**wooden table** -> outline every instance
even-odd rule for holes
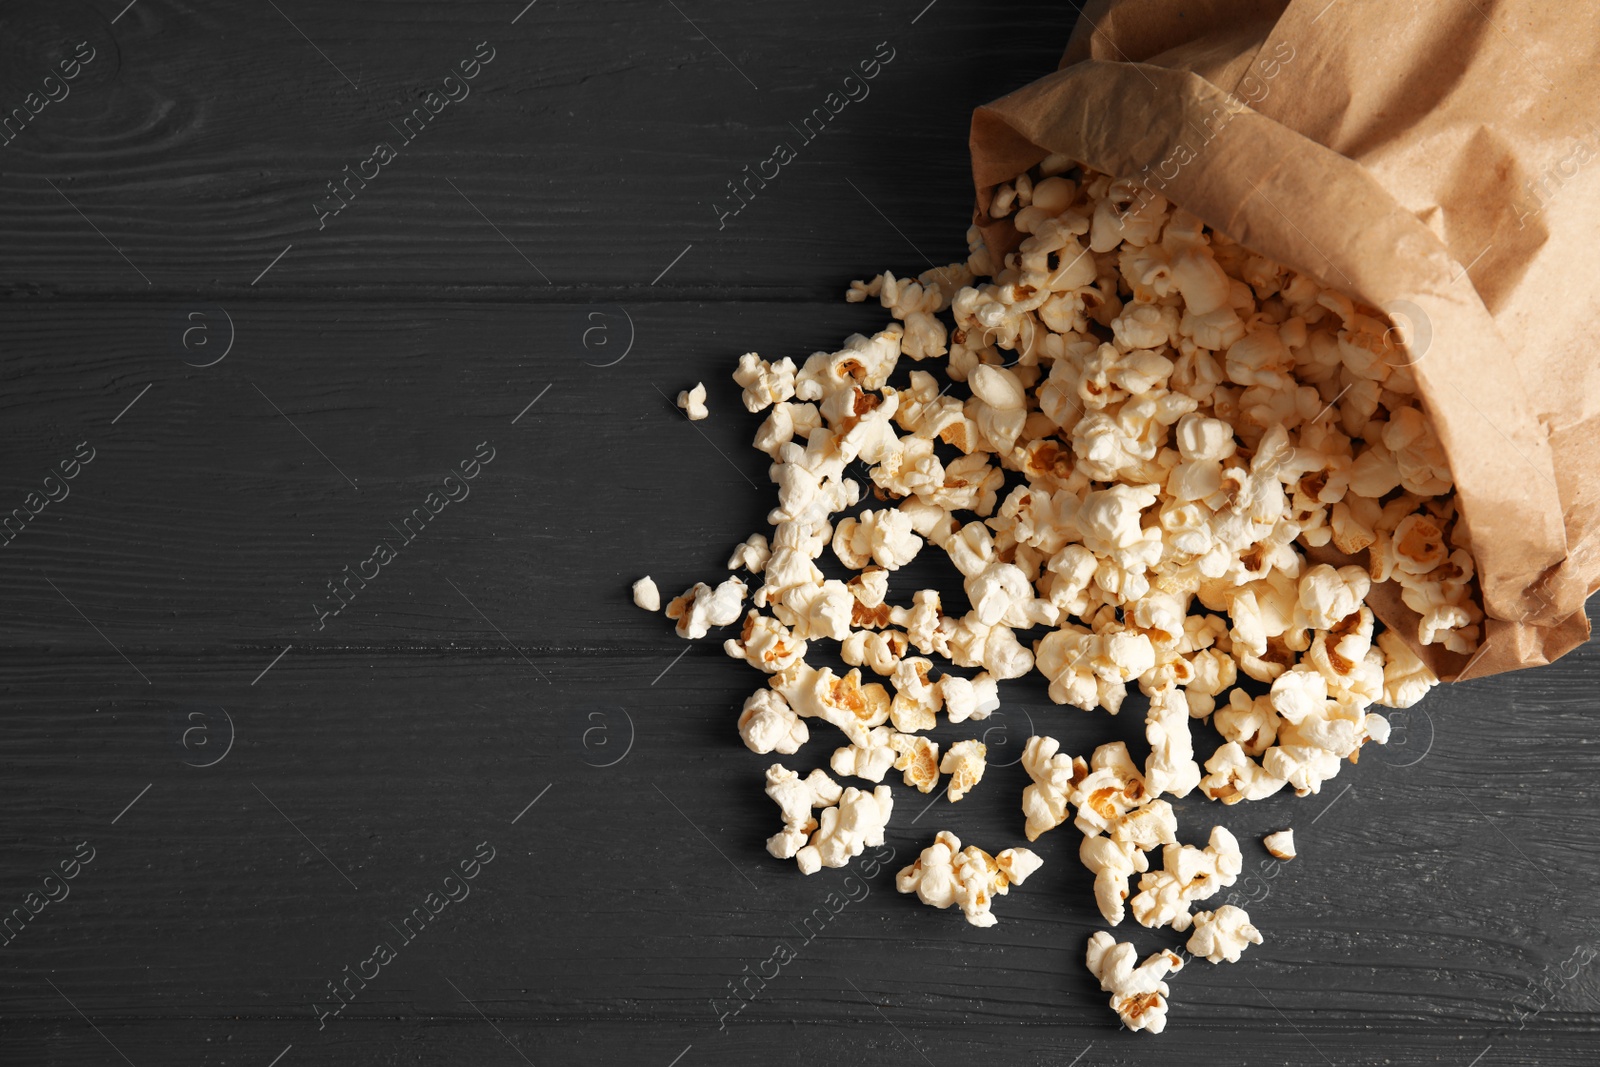
[[[1268,939],[1235,966],[1194,965],[1177,979],[1165,1036],[1123,1034],[1081,964],[1085,937],[1100,924],[1070,831],[1040,841],[1046,864],[982,932],[894,893],[892,873],[943,827],[995,848],[1020,842],[1018,753],[1030,728],[1055,734],[1074,752],[1140,732],[1139,718],[1057,709],[1034,683],[1009,684],[988,732],[990,778],[955,810],[898,786],[892,864],[803,877],[762,850],[777,817],[732,720],[757,678],[710,642],[686,645],[628,601],[628,583],[648,571],[669,595],[721,568],[775,498],[727,372],[742,351],[799,357],[883,322],[882,309],[843,304],[846,283],[886,268],[908,274],[964,255],[969,110],[1052,69],[1075,14],[1067,4],[965,1],[740,5],[718,0],[184,3],[57,0],[0,6],[0,105],[54,93],[0,151],[5,447],[7,534],[0,556],[5,655],[0,908],[15,909],[0,965],[0,1060],[8,1064],[914,1064],[1593,1064],[1600,1049],[1593,648],[1545,670],[1447,688],[1397,720],[1396,741],[1313,798],[1180,813],[1195,834],[1216,817],[1247,841],[1252,914]],[[1266,879],[1257,836],[1296,826],[1302,857]],[[866,62],[878,68],[820,133],[803,123]],[[666,398],[705,380],[713,417],[690,425]],[[783,143],[794,157],[737,202],[728,193]]]

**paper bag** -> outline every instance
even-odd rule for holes
[[[1448,456],[1487,614],[1482,645],[1470,658],[1431,645],[1417,650],[1442,679],[1470,678],[1549,662],[1588,638],[1583,603],[1600,576],[1600,361],[1595,351],[1600,289],[1600,5],[1494,0],[1441,4],[1354,0],[1101,0],[1085,7],[1057,72],[974,112],[970,136],[978,223],[997,258],[1021,239],[1009,222],[986,214],[993,189],[1054,152],[1146,186],[1249,247],[1389,314]],[[1417,619],[1388,582],[1368,599],[1376,614],[1414,643]]]

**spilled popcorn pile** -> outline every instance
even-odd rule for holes
[[[1053,157],[999,190],[990,209],[1026,237],[998,264],[971,228],[968,259],[906,280],[887,274],[850,286],[848,301],[878,300],[896,322],[803,363],[743,355],[733,376],[749,412],[770,411],[755,438],[779,490],[772,537],[758,533],[736,548],[727,566],[762,578],[747,612],[745,579],[697,584],[664,607],[684,639],[743,622],[725,650],[771,676],[738,715],[738,733],[755,753],[797,754],[820,719],[844,736],[828,767],[876,788],[843,787],[821,767],[800,774],[774,762],[766,782],[784,823],[767,848],[809,874],[880,844],[894,808],[888,773],[927,794],[946,778],[952,802],[982,786],[985,746],[967,739],[943,752],[926,735],[942,711],[951,724],[983,720],[999,706],[997,682],[1040,671],[1053,702],[1117,714],[1133,682],[1149,700],[1142,768],[1121,741],[1072,757],[1051,736],[1032,736],[1024,751],[1023,831],[1030,842],[1072,818],[1103,919],[1187,931],[1190,955],[1230,963],[1263,937],[1240,907],[1190,912],[1239,878],[1243,861],[1235,835],[1214,825],[1203,848],[1180,843],[1171,802],[1195,791],[1226,805],[1279,793],[1315,794],[1367,741],[1386,742],[1390,727],[1370,706],[1410,707],[1438,681],[1409,643],[1470,652],[1480,639],[1473,559],[1459,539],[1451,475],[1400,348],[1377,313],[1245,248],[1139,187]],[[993,855],[941,831],[895,884],[933,907],[958,906],[973,926],[992,926],[991,903],[1040,867],[1040,857],[1020,846]],[[1161,1032],[1178,955],[1167,949],[1137,963],[1134,947],[1101,930],[1089,941],[1085,961],[1129,1029]],[[932,544],[961,572],[968,608],[952,615],[932,589],[891,604],[889,576]],[[1381,582],[1395,582],[1421,621],[1413,635],[1380,628],[1364,601]],[[808,648],[833,641],[848,673],[806,663]],[[1207,719],[1223,742],[1199,763],[1193,722]],[[920,366],[943,356],[946,383],[922,368],[891,381],[903,357]],[[827,580],[816,562],[827,549],[855,576]],[[661,610],[648,577],[633,590],[642,608]],[[1294,856],[1292,832],[1267,839],[1274,856]],[[680,399],[694,418],[705,413],[699,388]]]

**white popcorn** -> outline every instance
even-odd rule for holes
[[[840,645],[840,656],[846,664],[853,666],[866,666],[880,676],[889,677],[909,650],[909,641],[903,632],[892,630],[877,632],[857,629]]]
[[[924,657],[908,657],[901,659],[890,676],[896,692],[891,705],[890,716],[897,730],[906,733],[920,732],[934,728],[942,700],[940,687],[929,681],[928,675],[933,663]]]
[[[1119,925],[1125,914],[1124,901],[1128,898],[1130,880],[1133,874],[1148,871],[1148,860],[1144,853],[1129,842],[1098,835],[1084,837],[1079,852],[1080,861],[1095,875],[1094,889],[1097,904],[1105,920],[1112,925]]]
[[[939,765],[940,772],[950,776],[947,798],[952,802],[958,801],[982,780],[986,766],[987,748],[981,741],[969,739],[957,742],[946,751]]]
[[[869,508],[856,517],[842,519],[834,529],[833,546],[834,554],[847,566],[858,570],[873,562],[887,570],[895,570],[914,560],[924,541],[913,531],[911,515],[896,509],[874,510]]]
[[[731,377],[743,389],[742,400],[747,410],[753,413],[760,412],[772,404],[785,402],[794,396],[796,367],[791,359],[785,358],[774,365],[762,359],[755,353],[747,353],[740,358],[738,367]]]
[[[784,698],[801,718],[820,718],[834,725],[846,734],[852,744],[865,747],[870,743],[869,730],[886,722],[889,716],[890,701],[886,690],[877,683],[861,684],[859,670],[851,670],[844,677],[835,676],[830,668],[814,669],[801,661],[771,676],[770,686]]]
[[[1238,743],[1245,755],[1258,758],[1277,741],[1282,721],[1271,696],[1250,697],[1241,689],[1234,689],[1226,706],[1215,711],[1212,724],[1225,741]]]
[[[980,673],[970,680],[951,674],[943,675],[938,684],[940,694],[948,721],[954,724],[970,720],[979,721],[987,718],[999,705],[997,679],[986,673]]]
[[[1110,831],[1125,815],[1149,802],[1152,798],[1142,774],[1132,760],[1123,741],[1098,746],[1089,760],[1089,774],[1076,783],[1069,797],[1077,812],[1074,825],[1085,835]]]
[[[884,607],[887,595],[889,573],[885,568],[872,567],[864,570],[846,583],[852,595],[864,609],[878,609]],[[888,612],[884,611],[881,621],[876,621],[875,625],[886,625],[888,621]]]
[[[1247,756],[1238,742],[1230,741],[1217,749],[1204,766],[1208,773],[1201,783],[1201,790],[1210,798],[1229,805],[1244,801],[1254,801],[1273,795],[1287,784],[1286,780],[1269,773]]]
[[[746,541],[735,547],[726,565],[729,570],[743,568],[754,575],[762,572],[771,556],[771,552],[767,538],[759,533],[754,533]]]
[[[878,784],[901,756],[894,743],[897,734],[889,728],[881,726],[869,730],[867,743],[863,745],[849,745],[836,749],[830,761],[830,767],[835,774],[862,778]]]
[[[849,635],[855,608],[855,600],[846,584],[833,578],[820,583],[799,585],[790,588],[771,604],[775,614],[791,625],[796,637],[807,639],[827,639],[842,641]]]
[[[1263,843],[1268,852],[1277,859],[1287,861],[1295,858],[1297,854],[1294,842],[1292,828],[1266,835],[1263,839]]]
[[[1131,943],[1118,943],[1107,931],[1096,931],[1089,939],[1085,965],[1100,983],[1102,991],[1111,994],[1110,1005],[1130,1031],[1146,1030],[1157,1035],[1165,1029],[1169,988],[1164,978],[1182,969],[1183,960],[1171,950],[1163,950],[1152,955],[1136,966],[1137,952]]]
[[[1152,505],[1159,495],[1159,488],[1151,486],[1115,485],[1108,489],[1087,493],[1077,519],[1085,546],[1098,555],[1108,555],[1137,543],[1144,537],[1140,522],[1142,510]]]
[[[837,803],[842,795],[841,787],[822,770],[816,768],[805,778],[775,762],[767,769],[765,793],[779,806],[785,828],[767,841],[768,852],[776,858],[783,859],[795,857],[802,849],[819,824],[812,814],[813,810]]]
[[[1270,701],[1273,708],[1283,720],[1292,724],[1297,724],[1312,716],[1321,716],[1328,700],[1328,687],[1326,679],[1316,670],[1297,665],[1273,681],[1270,694]]]
[[[1180,844],[1169,844],[1163,847],[1163,869],[1143,874],[1138,885],[1140,890],[1129,903],[1135,920],[1145,927],[1171,926],[1180,932],[1188,929],[1191,921],[1189,903],[1207,899],[1236,881],[1242,870],[1242,856],[1236,838],[1224,827],[1214,826],[1206,849]]]
[[[768,688],[757,691],[745,701],[738,722],[739,735],[750,750],[759,754],[767,754],[775,751],[784,754],[792,754],[809,740],[809,732],[804,722],[795,714],[781,695]]]
[[[1250,923],[1247,912],[1235,906],[1225,904],[1214,912],[1204,911],[1193,915],[1193,932],[1186,945],[1189,952],[1214,964],[1224,962],[1237,962],[1248,944],[1262,944],[1263,938],[1258,929]]]
[[[1167,793],[1177,797],[1186,796],[1198,786],[1202,776],[1200,766],[1195,760],[1190,731],[1189,706],[1182,694],[1174,689],[1152,695],[1146,722],[1146,736],[1151,746],[1151,753],[1146,762],[1145,783],[1152,797]]]
[[[796,639],[790,631],[775,619],[765,616],[751,609],[748,614],[739,638],[724,641],[724,650],[731,657],[744,660],[752,666],[767,673],[773,673],[784,670],[803,659],[807,648],[806,641]]]
[[[997,921],[990,909],[994,897],[1008,895],[1010,885],[1020,885],[1042,865],[1042,860],[1026,848],[1006,849],[993,857],[974,845],[963,849],[957,836],[947,831],[936,833],[934,844],[923,850],[916,861],[901,870],[896,877],[896,889],[903,894],[915,893],[923,903],[942,909],[958,904],[969,924],[982,928],[993,926]]]
[[[707,393],[704,383],[698,383],[690,390],[680,391],[676,400],[676,405],[685,412],[686,416],[692,421],[702,420],[708,417],[709,412],[705,404]]]
[[[884,830],[893,808],[891,789],[885,785],[878,785],[871,794],[852,787],[845,788],[834,806],[823,808],[818,817],[819,826],[811,836],[811,842],[794,853],[797,865],[803,874],[813,874],[822,867],[836,868],[846,866],[850,859],[861,854],[865,848],[882,846]]]
[[[891,738],[891,744],[899,754],[893,767],[903,771],[903,784],[913,786],[926,795],[937,787],[940,775],[939,745],[927,737],[896,734]]]
[[[681,637],[692,640],[703,638],[711,628],[729,625],[738,620],[747,588],[738,577],[730,577],[714,589],[705,583],[697,583],[683,594],[667,604],[665,611],[666,617],[677,621],[676,632]]]
[[[659,590],[651,577],[647,575],[633,583],[632,590],[633,601],[639,607],[647,611],[654,612],[659,611],[661,607]]]
[[[1031,736],[1025,747],[1021,762],[1033,782],[1023,791],[1022,808],[1026,818],[1025,835],[1030,842],[1067,819],[1072,792],[1089,774],[1088,764],[1080,758],[1076,759],[1060,751],[1060,743],[1050,736]]]
[[[1419,702],[1438,681],[1437,677],[1407,645],[1397,632],[1387,630],[1377,636],[1377,642],[1385,657],[1383,672],[1383,696],[1379,702],[1389,707],[1408,708]]]

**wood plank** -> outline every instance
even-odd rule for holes
[[[50,42],[80,32],[98,52],[67,99],[47,106],[9,147],[0,193],[0,278],[12,295],[76,293],[242,293],[287,246],[294,246],[252,290],[303,296],[347,289],[450,293],[487,288],[516,299],[602,287],[645,287],[689,245],[695,246],[659,284],[692,289],[772,288],[814,294],[841,252],[921,263],[908,240],[942,262],[960,253],[971,196],[965,140],[971,108],[1054,69],[1073,16],[1070,6],[942,1],[917,18],[921,2],[879,11],[827,0],[797,19],[721,0],[674,6],[652,0],[614,0],[599,17],[586,5],[542,2],[511,23],[521,5],[507,0],[431,5],[220,5],[196,12],[161,0],[142,0],[114,27],[81,0],[61,4],[48,33],[13,15],[11,93],[21,98],[44,73]],[[472,61],[481,41],[494,58],[406,143],[401,121],[463,61]],[[724,223],[714,204],[738,205],[726,186],[771,156],[781,140],[796,153],[764,189],[752,182],[748,207]],[[351,167],[348,207],[324,219],[316,208]],[[380,140],[397,156],[363,187],[358,174]],[[880,64],[871,80],[825,103],[864,62]],[[818,107],[830,118],[809,128],[802,121]]]

